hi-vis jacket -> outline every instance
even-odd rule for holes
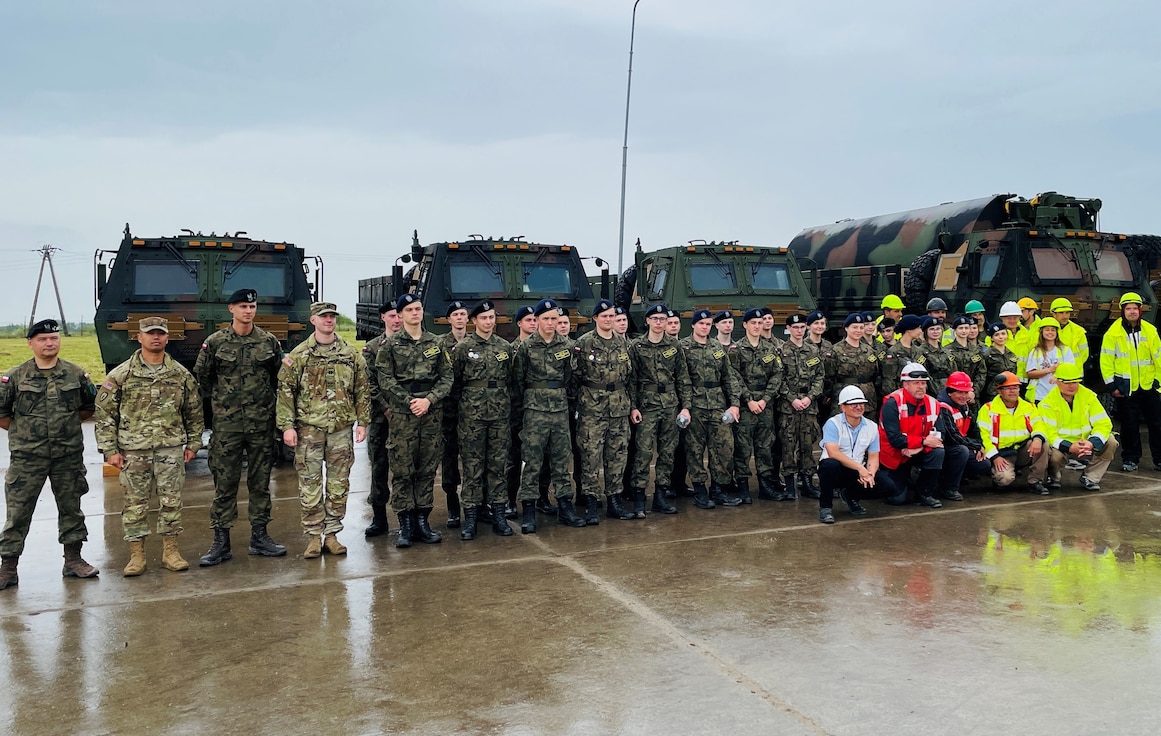
[[[1157,374],[1157,365],[1161,363],[1161,341],[1155,326],[1141,319],[1137,330],[1127,330],[1124,318],[1111,324],[1102,341],[1100,363],[1103,380],[1126,395],[1142,388],[1148,390],[1152,388]]]
[[[984,451],[987,458],[992,459],[1003,450],[1014,447],[1030,439],[1037,434],[1034,430],[1038,417],[1035,405],[1019,398],[1015,407],[1010,409],[1005,406],[1001,397],[997,396],[993,401],[981,408],[977,422],[979,428]]]
[[[1055,387],[1037,407],[1038,416],[1034,425],[1035,433],[1045,438],[1049,445],[1066,453],[1074,441],[1091,440],[1098,453],[1108,441],[1112,431],[1112,422],[1094,391],[1080,385],[1071,406]]]

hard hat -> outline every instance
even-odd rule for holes
[[[930,375],[925,367],[920,363],[912,362],[905,365],[901,372],[900,376],[901,380],[918,380],[927,381],[930,379]]]
[[[1052,317],[1041,317],[1036,324],[1036,329],[1039,331],[1050,327],[1059,330],[1061,326],[1060,322],[1056,319]]]
[[[1021,317],[1021,307],[1017,302],[1007,301],[1000,308],[998,316],[1002,317],[1010,316]],[[1035,306],[1034,306],[1025,308],[1035,309]],[[1025,300],[1031,302],[1030,298]],[[1035,301],[1031,303],[1035,305]]]
[[[939,310],[947,311],[947,303],[942,299],[937,297],[930,299],[926,306],[926,311],[929,312]]]
[[[981,313],[985,311],[984,307],[980,301],[976,300],[971,300],[966,304],[964,311],[965,314]]]
[[[882,299],[881,309],[894,309],[901,310],[906,307],[900,297],[894,294],[889,294]]]
[[[1052,301],[1050,312],[1055,313],[1061,311],[1073,311],[1073,306],[1068,299],[1061,297]]]
[[[946,383],[947,390],[962,391],[971,391],[974,386],[969,376],[965,373],[960,371],[956,371],[951,374]]]
[[[839,398],[839,404],[864,404],[868,403],[863,392],[859,387],[851,385],[845,387],[840,391]]]
[[[1058,366],[1055,372],[1056,382],[1078,382],[1083,380],[1083,372],[1080,366],[1073,363],[1065,363]]]
[[[1021,309],[1028,309],[1035,310],[1039,308],[1036,301],[1028,297],[1022,297],[1016,304]]]
[[[996,388],[1019,387],[1020,384],[1018,379],[1014,373],[1007,371],[1005,371],[998,374],[994,379],[994,385]]]
[[[1119,303],[1121,307],[1123,307],[1128,304],[1133,304],[1142,305],[1143,301],[1140,295],[1134,292],[1129,292],[1122,296]]]

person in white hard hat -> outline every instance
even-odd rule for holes
[[[823,450],[818,470],[820,482],[819,522],[826,524],[834,523],[833,500],[836,487],[852,515],[864,515],[866,511],[859,501],[865,498],[884,497],[895,493],[894,485],[879,471],[879,457],[880,439],[877,425],[864,417],[867,400],[859,387],[851,385],[843,388],[839,394],[839,406],[841,413],[830,418],[823,426],[823,435],[820,445]]]

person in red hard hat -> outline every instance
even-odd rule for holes
[[[975,477],[990,475],[991,465],[985,457],[981,438],[971,400],[975,387],[970,377],[964,372],[956,371],[949,376],[944,389],[937,397],[942,415],[936,425],[944,439],[945,456],[940,478],[941,495],[944,499],[958,501],[964,499],[960,490],[964,475]]]

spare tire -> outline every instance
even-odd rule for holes
[[[938,249],[932,249],[923,253],[913,261],[903,281],[904,293],[904,301],[909,311],[916,314],[925,314],[937,262],[942,252]]]
[[[614,304],[627,310],[630,308],[633,295],[636,285],[636,272],[637,268],[635,264],[625,268],[622,274],[618,277],[614,291]]]
[[[1161,257],[1161,236],[1153,235],[1129,235],[1122,244],[1122,248],[1130,259],[1135,259],[1146,270],[1156,268]]]

